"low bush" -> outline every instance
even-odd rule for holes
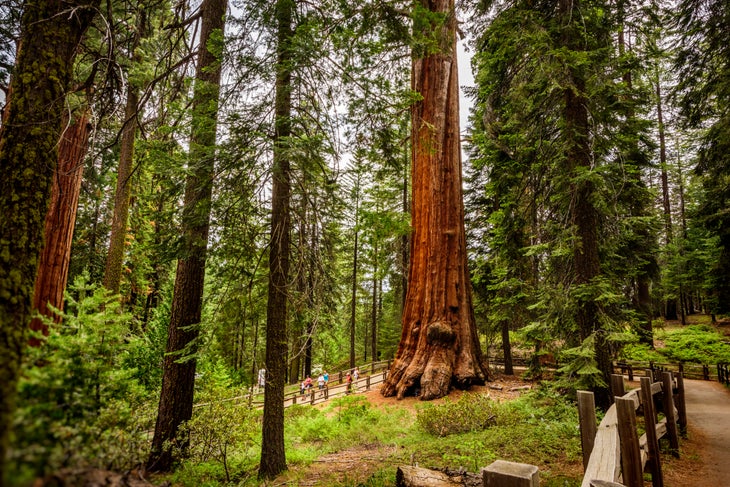
[[[463,394],[456,402],[452,401],[447,398],[442,404],[429,406],[418,412],[416,421],[418,425],[430,434],[441,437],[453,434],[483,430],[498,423],[499,405],[483,394]]]
[[[707,364],[730,363],[730,345],[725,342],[726,338],[710,325],[693,325],[684,328],[668,332],[665,341],[666,348],[662,351],[670,360],[686,362]]]

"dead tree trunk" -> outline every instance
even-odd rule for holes
[[[87,110],[83,110],[75,120],[64,125],[66,128],[61,138],[58,150],[58,162],[51,191],[51,203],[45,219],[45,245],[41,254],[35,282],[33,307],[43,316],[52,317],[48,304],[57,309],[63,310],[63,299],[68,277],[72,240],[76,218],[83,171],[83,160],[88,147],[90,127]],[[48,335],[48,326],[37,316],[30,322],[30,329]],[[32,337],[28,343],[32,346],[40,346],[40,340]],[[54,321],[59,322],[61,317],[55,316]]]
[[[407,297],[403,315],[401,341],[388,378],[381,390],[383,395],[402,397],[420,392],[421,399],[428,400],[448,395],[451,385],[464,388],[472,384],[484,384],[488,374],[487,366],[479,345],[471,299],[471,288],[466,261],[461,159],[455,29],[456,23],[453,0],[430,0],[422,3],[432,12],[443,16],[445,22],[435,27],[436,32],[418,33],[425,39],[439,38],[439,48],[426,47],[422,53],[414,52],[412,75],[412,89],[423,97],[412,107],[412,230]]]

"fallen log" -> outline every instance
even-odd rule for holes
[[[396,487],[463,487],[463,476],[450,476],[445,473],[439,471],[413,466],[401,466],[397,468],[396,477]]]

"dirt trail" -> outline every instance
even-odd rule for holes
[[[695,476],[688,485],[695,487],[730,487],[730,391],[725,387],[717,382],[694,380],[685,380],[685,397],[690,435],[695,431],[702,439],[703,446],[700,459],[703,465],[701,476]]]

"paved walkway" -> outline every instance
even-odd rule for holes
[[[707,475],[693,483],[693,487],[730,487],[730,390],[717,382],[694,380],[685,380],[685,398],[689,428],[699,431],[706,439],[706,449],[703,453],[703,462],[706,468]]]

